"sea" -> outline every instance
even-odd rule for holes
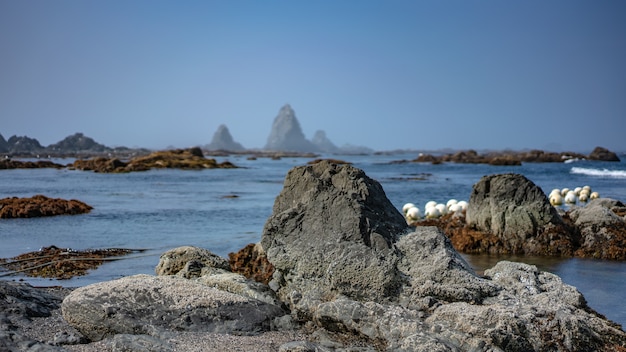
[[[0,279],[24,281],[36,286],[57,286],[76,287],[136,274],[153,274],[161,254],[172,248],[189,245],[205,248],[223,257],[260,240],[265,222],[271,214],[274,201],[282,189],[285,176],[292,167],[304,165],[313,159],[297,157],[249,159],[247,155],[233,155],[228,157],[217,157],[218,161],[229,161],[240,167],[235,169],[178,170],[166,169],[120,174],[106,174],[66,169],[28,169],[0,170],[0,197],[29,197],[39,194],[55,198],[78,199],[92,206],[93,210],[88,214],[24,219],[0,219],[0,258],[9,258],[52,245],[77,250],[111,248],[122,248],[143,250],[106,263],[86,275],[66,280],[31,278],[0,271]],[[473,185],[486,175],[509,173],[522,174],[539,186],[547,195],[552,189],[573,188],[588,185],[601,196],[626,201],[626,155],[619,155],[622,162],[608,162],[577,160],[561,163],[524,163],[520,166],[495,166],[480,164],[443,163],[439,164],[406,162],[417,158],[417,153],[387,153],[367,155],[321,155],[352,163],[381,184],[388,198],[400,210],[405,203],[415,203],[423,212],[425,203],[431,200],[444,203],[451,199],[468,201]],[[626,262],[570,258],[475,255],[462,255],[478,273],[502,260],[525,262],[558,275],[565,283],[575,286],[584,296],[591,307],[611,320],[626,327]],[[51,159],[60,164],[71,164],[74,159]]]

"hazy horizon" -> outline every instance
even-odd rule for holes
[[[34,137],[45,147],[79,131],[106,146],[143,147],[153,149],[207,145],[220,124],[226,125],[234,139],[248,149],[261,149],[266,144],[274,118],[284,104],[292,105],[307,140],[319,129],[335,144],[365,146],[377,151],[463,149],[575,151],[588,153],[598,145],[616,152],[626,152],[626,2],[615,0],[596,2],[569,0],[513,2],[485,1],[309,2],[271,1],[125,1],[87,2],[67,0],[0,1],[0,78],[0,132],[6,140],[13,135]]]

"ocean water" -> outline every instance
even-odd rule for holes
[[[49,197],[81,200],[94,207],[89,214],[28,219],[0,219],[0,258],[8,258],[51,245],[72,249],[119,248],[141,249],[145,250],[105,264],[85,276],[63,281],[3,275],[0,279],[24,280],[34,285],[80,286],[140,273],[152,274],[161,254],[174,247],[189,245],[206,248],[219,255],[224,256],[260,239],[265,221],[271,214],[274,200],[281,190],[285,175],[292,167],[305,164],[311,159],[293,158],[248,160],[244,155],[217,159],[231,161],[242,168],[193,171],[183,170],[160,170],[123,174],[102,174],[64,169],[0,170],[0,197],[29,197],[40,193]],[[554,188],[573,188],[588,185],[602,196],[626,201],[626,155],[620,155],[621,163],[581,161],[566,163],[528,163],[521,166],[499,166],[445,163],[437,165],[426,163],[397,163],[393,161],[415,159],[415,154],[339,156],[364,170],[368,176],[380,182],[387,196],[399,210],[408,201],[423,209],[429,199],[445,203],[448,199],[468,200],[472,187],[482,176],[501,173],[521,173],[548,193]],[[585,296],[591,307],[622,325],[626,325],[626,304],[622,301],[626,287],[626,263],[606,261],[577,259],[464,255],[477,272],[492,266],[499,260],[511,260],[525,262],[559,275],[565,282],[577,287]],[[72,163],[69,159],[52,160],[63,164]]]

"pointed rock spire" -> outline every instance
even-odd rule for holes
[[[273,123],[272,129],[268,138],[265,149],[270,150],[305,152],[315,152],[319,150],[315,145],[306,139],[302,131],[294,111],[289,104],[285,104],[280,110]]]
[[[236,142],[233,138],[228,129],[226,125],[222,124],[218,128],[214,134],[212,139],[210,143],[207,147],[208,150],[217,150],[238,151],[246,150],[241,144]]]

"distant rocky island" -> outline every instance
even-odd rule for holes
[[[393,154],[393,152],[376,152],[366,147],[347,144],[340,146],[335,145],[327,136],[325,131],[317,130],[311,140],[307,139],[302,130],[293,108],[288,104],[282,106],[274,119],[270,133],[263,149],[246,148],[234,139],[226,125],[222,123],[213,135],[210,143],[199,147],[206,155],[248,154],[254,157],[316,157],[320,154],[357,155],[388,153]],[[117,158],[127,160],[136,157],[150,154],[154,151],[144,148],[108,147],[81,133],[75,133],[54,144],[43,146],[34,138],[13,135],[7,141],[0,133],[0,155],[7,159],[14,157],[36,158],[69,157],[81,159],[95,157]],[[410,162],[430,162],[436,164],[444,162],[467,163],[478,163],[496,165],[519,165],[523,162],[565,162],[578,159],[609,161],[620,161],[617,154],[602,147],[597,147],[588,155],[571,152],[558,153],[540,150],[518,151],[492,151],[480,153],[474,150],[454,151],[447,153],[439,152],[423,153],[413,150],[403,150],[402,153],[413,152],[419,155],[413,160],[400,160],[393,163]],[[42,167],[42,165],[32,165],[28,167]]]
[[[368,147],[347,145],[338,147],[326,137],[325,131],[320,130],[316,131],[312,140],[308,140],[305,136],[301,128],[300,124],[292,107],[286,103],[279,111],[273,122],[272,127],[263,151],[272,152],[313,153],[348,154],[370,154],[374,151]],[[211,141],[205,148],[209,151],[219,151],[239,152],[247,150],[242,145],[234,140],[226,125],[221,124],[218,128]]]

